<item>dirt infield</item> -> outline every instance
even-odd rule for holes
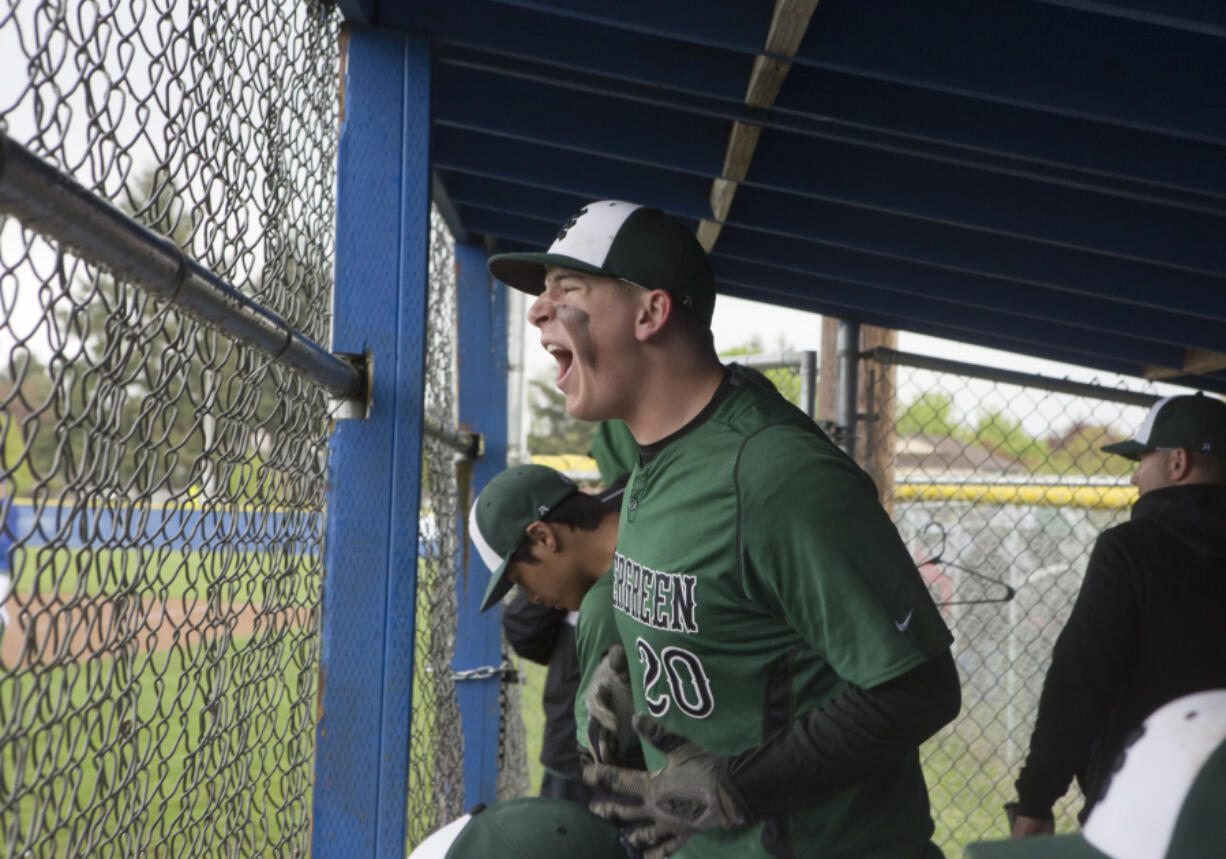
[[[126,606],[114,599],[95,599],[68,605],[54,595],[45,595],[34,601],[30,594],[10,594],[5,603],[10,622],[0,646],[0,658],[9,670],[17,666],[56,665],[121,653],[166,650],[176,645],[192,647],[212,641],[224,633],[233,638],[252,634],[258,621],[261,628],[300,626],[309,621],[309,607],[287,607],[268,612],[258,605],[209,604],[206,600],[154,599],[130,600]]]

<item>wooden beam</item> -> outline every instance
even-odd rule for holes
[[[1197,348],[1185,349],[1183,365],[1178,368],[1151,366],[1146,366],[1143,371],[1143,378],[1155,380],[1178,378],[1183,376],[1209,373],[1226,369],[1226,354]]]
[[[790,57],[794,56],[806,32],[819,0],[777,0],[765,46],[765,53],[756,57],[744,103],[751,106],[767,108],[772,107],[791,65]]]
[[[812,17],[818,4],[818,0],[777,0],[770,28],[768,32],[765,47],[767,53],[790,57],[795,55],[808,28]]]
[[[748,106],[768,109],[772,107],[791,66],[790,59],[798,49],[819,0],[776,0],[763,54],[756,56],[744,100]],[[735,121],[729,138],[721,177],[714,180],[710,197],[713,218],[701,221],[697,234],[700,242],[709,253],[713,249],[728,213],[739,182],[746,177],[761,134],[761,127]]]
[[[708,254],[712,251],[722,229],[722,223],[713,220],[703,219],[700,223],[696,232],[696,236],[700,244]]]

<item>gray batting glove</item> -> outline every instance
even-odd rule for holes
[[[751,823],[752,814],[728,778],[721,758],[669,731],[653,718],[641,714],[634,717],[633,726],[639,735],[666,754],[665,767],[653,773],[593,763],[584,769],[584,781],[597,790],[614,793],[619,798],[592,803],[592,811],[622,827],[626,840],[643,851],[643,859],[665,859],[678,850],[695,834],[714,829],[733,829]]]
[[[634,713],[633,700],[630,684],[628,660],[622,644],[615,644],[609,649],[592,675],[584,698],[589,716],[588,735],[592,753],[597,762],[604,764],[624,763],[623,755],[637,743],[631,720]]]

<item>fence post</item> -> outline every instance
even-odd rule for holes
[[[858,415],[858,378],[860,327],[858,321],[838,320],[838,363],[836,421],[836,442],[854,461],[856,457],[856,426]]]
[[[817,421],[817,415],[815,405],[817,385],[817,353],[811,349],[799,352],[799,370],[800,382],[799,407],[810,417]]]
[[[338,352],[369,353],[373,362],[372,405],[368,418],[339,421],[330,440],[321,661],[311,850],[316,857],[404,857],[417,565],[429,231],[429,177],[430,47],[428,38],[354,25],[342,55],[344,96],[338,155],[336,271],[332,348]]]
[[[506,289],[491,278],[486,267],[486,252],[482,246],[457,243],[455,247],[458,324],[459,386],[459,413],[462,427],[483,433],[485,455],[472,466],[471,489],[460,480],[460,521],[456,587],[458,612],[454,670],[463,671],[489,666],[498,667],[501,660],[501,609],[496,607],[482,615],[480,607],[490,572],[467,538],[467,514],[473,499],[485,484],[507,466],[507,340]],[[464,782],[466,807],[478,802],[491,803],[496,799],[499,756],[501,674],[488,677],[458,680],[456,686],[464,740]]]

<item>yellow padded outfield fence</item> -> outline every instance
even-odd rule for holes
[[[1137,489],[1132,486],[1099,486],[1089,485],[1075,486],[1031,484],[908,483],[895,485],[892,498],[901,502],[920,501],[971,502],[989,505],[1013,505],[1039,507],[1074,507],[1090,509],[1121,510],[1130,508],[1137,499]]]

